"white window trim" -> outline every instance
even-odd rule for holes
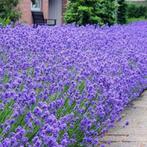
[[[40,0],[40,8],[33,8],[32,1],[31,4],[31,11],[41,11],[42,3],[42,1]]]

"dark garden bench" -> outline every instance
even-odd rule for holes
[[[47,25],[52,26],[56,25],[56,19],[44,19],[44,17],[43,12],[32,12],[33,21],[34,27],[37,27],[39,25]]]

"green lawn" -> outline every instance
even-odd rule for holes
[[[128,18],[127,22],[129,23],[134,22],[145,20],[147,21],[147,18],[141,17],[139,18]]]

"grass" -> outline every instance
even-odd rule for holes
[[[127,19],[127,23],[130,23],[140,21],[146,20],[147,22],[147,18],[143,17],[139,17],[141,18],[129,18]]]

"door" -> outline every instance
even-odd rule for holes
[[[49,19],[56,19],[56,24],[58,25],[62,23],[62,0],[49,0]]]

